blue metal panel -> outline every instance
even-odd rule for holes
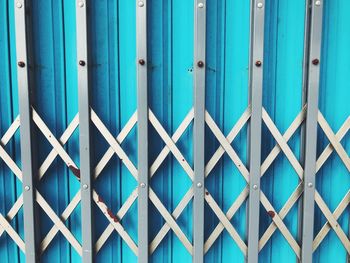
[[[349,29],[350,18],[347,11],[350,7],[350,2],[342,0],[340,1],[325,1],[324,10],[323,37],[321,78],[319,108],[335,134],[350,115],[349,100],[349,79],[350,70],[348,64],[350,57],[349,49],[350,39],[350,27]],[[318,173],[316,179],[316,188],[332,212],[333,212],[350,188],[350,179],[349,172],[344,165],[335,151]],[[346,258],[346,251],[336,235],[334,231],[330,231],[314,255],[314,262],[330,262],[328,261],[344,262]],[[349,208],[344,211],[338,221],[339,225],[343,228],[345,233],[349,236]],[[325,217],[320,212],[320,210],[316,204],[315,209],[315,228],[316,232],[322,227],[325,221]],[[319,154],[329,142],[323,131],[319,128],[318,149]],[[342,139],[341,143],[349,156],[350,150],[350,139],[348,131],[347,135]]]
[[[293,1],[293,3],[286,1],[271,0],[266,1],[265,56],[264,89],[263,106],[272,119],[282,135],[287,129],[302,109],[302,92],[304,33],[304,13],[306,1],[302,0]],[[277,211],[281,209],[297,186],[299,182],[299,177],[282,151],[263,177],[261,183],[261,188]],[[263,249],[259,258],[261,262],[296,262],[297,258],[295,254],[279,230],[277,229],[272,238]],[[264,160],[276,144],[276,142],[271,133],[264,124],[263,126],[262,149],[262,160]],[[298,206],[296,203],[291,210],[284,221],[287,227],[295,239],[297,239],[298,219]],[[288,144],[298,159],[300,154],[300,141],[301,129],[298,129]],[[264,209],[261,209],[261,224],[260,229],[262,235],[272,220]]]
[[[16,66],[14,34],[14,20],[13,5],[3,0],[0,4],[0,137],[2,137],[18,115],[17,91],[16,84],[17,80],[16,75]],[[4,215],[7,214],[21,193],[22,184],[16,178],[3,161],[0,161],[0,213]],[[18,262],[24,259],[23,254],[11,239],[7,237],[5,232],[0,238],[0,258],[6,262]],[[14,137],[5,148],[11,157],[18,163],[20,154],[19,141],[19,132],[17,132]],[[12,220],[11,224],[17,232],[19,232],[22,239],[24,238],[23,233],[23,216],[21,210],[18,215]]]
[[[114,136],[118,134],[136,110],[136,36],[135,1],[113,0],[91,1],[88,10],[89,45],[92,107]],[[193,0],[148,0],[149,106],[170,136],[176,130],[193,105]],[[58,139],[78,112],[75,24],[75,1],[31,1],[34,47],[35,109]],[[248,105],[249,19],[249,1],[231,0],[207,0],[206,108],[226,136]],[[304,15],[305,0],[266,0],[264,79],[264,107],[279,130],[283,134],[302,108],[302,73],[304,38]],[[324,6],[323,44],[321,64],[320,110],[335,134],[350,114],[348,81],[350,53],[349,3],[345,0],[329,1]],[[4,134],[18,114],[18,107],[14,29],[14,1],[0,0],[0,137]],[[115,214],[138,184],[124,165],[115,155],[95,183],[95,189]],[[79,182],[58,156],[39,184],[39,190],[57,214],[61,214],[79,189]],[[192,184],[185,172],[174,157],[168,157],[151,180],[149,184],[171,213]],[[226,153],[205,181],[208,190],[225,213],[247,184]],[[298,176],[284,155],[281,153],[261,180],[261,188],[277,211],[281,209],[299,182]],[[349,172],[336,153],[334,153],[317,174],[316,187],[332,212],[350,188]],[[151,262],[191,262],[191,256],[171,230],[150,258]],[[277,229],[272,238],[260,252],[259,262],[295,262],[297,256]],[[205,262],[244,261],[244,256],[225,229],[222,234],[205,256]],[[136,262],[137,258],[115,231],[97,255],[96,262]],[[21,192],[22,185],[0,160],[0,214],[6,214]],[[314,253],[314,262],[345,262],[347,252],[332,229]],[[42,262],[80,262],[80,257],[59,232],[42,256]],[[24,262],[24,256],[7,235],[0,236],[0,262]],[[176,145],[193,168],[192,123]],[[123,219],[121,224],[137,243],[137,208],[136,201]],[[93,168],[109,146],[97,129],[93,127]],[[176,221],[192,243],[192,200]],[[247,165],[247,127],[245,126],[231,145],[237,152],[243,163]],[[137,164],[137,133],[135,127],[121,145],[133,163]],[[246,201],[230,221],[246,243]],[[300,214],[296,203],[283,221],[297,241]],[[81,243],[81,215],[79,205],[69,218],[66,225]],[[150,164],[165,145],[155,129],[150,127]],[[150,204],[150,242],[165,222],[154,206]],[[98,207],[94,204],[96,241],[109,223]],[[79,141],[77,129],[65,147],[75,162],[79,164]],[[276,143],[266,125],[263,129],[262,162]],[[207,238],[218,223],[217,217],[207,205],[205,211],[205,237]],[[43,135],[37,130],[39,140],[37,156],[40,164],[52,148]],[[212,132],[206,129],[206,162],[219,145]],[[19,132],[5,149],[20,165]],[[43,211],[39,209],[41,238],[45,237],[53,224]],[[300,159],[300,128],[288,143],[296,157]],[[261,211],[260,238],[272,220],[262,207]],[[23,216],[21,211],[11,224],[23,239]],[[349,209],[347,208],[338,221],[345,233],[349,233]],[[326,221],[316,204],[315,235]],[[329,142],[320,128],[318,142],[318,155]],[[349,133],[341,142],[348,154],[350,153]]]

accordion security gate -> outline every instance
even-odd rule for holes
[[[350,115],[348,79],[350,52],[349,3],[345,0],[314,0],[310,1],[260,0],[243,1],[233,0],[158,0],[48,1],[0,0],[0,234],[0,262],[106,262],[285,262],[347,262],[350,253],[349,228],[350,177],[349,142]]]

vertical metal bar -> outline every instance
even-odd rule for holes
[[[305,8],[304,31],[304,46],[303,63],[302,94],[302,107],[307,103],[307,97],[308,75],[309,52],[310,20],[310,4],[309,0],[305,1]],[[303,200],[301,197],[298,203],[298,241],[301,245],[302,239],[302,228],[303,206]],[[303,168],[305,164],[305,125],[304,121],[301,127],[300,150],[300,160]],[[300,262],[299,257],[296,262]]]
[[[149,177],[148,152],[148,98],[147,57],[147,0],[136,0],[137,6],[136,16],[137,52],[138,63],[137,70],[137,103],[138,125],[138,178],[139,182],[138,193],[138,263],[147,263],[149,255],[149,245],[148,222]]]
[[[93,221],[92,202],[92,189],[93,189],[91,173],[91,154],[90,131],[91,120],[90,113],[89,88],[88,79],[88,57],[87,34],[87,0],[76,0],[76,25],[77,47],[78,75],[79,116],[79,132],[80,154],[81,198],[82,228],[82,247],[83,251],[82,256],[82,261],[88,263],[94,261]]]
[[[33,149],[34,139],[32,131],[32,126],[31,101],[32,91],[30,91],[29,72],[27,51],[29,50],[29,43],[27,43],[27,37],[26,14],[26,2],[23,0],[15,0],[15,16],[16,38],[16,49],[18,68],[17,74],[18,82],[19,96],[20,128],[21,157],[23,180],[24,233],[25,237],[25,250],[26,262],[31,263],[37,262],[37,236],[35,208],[35,181],[36,169],[33,158]]]
[[[265,0],[251,0],[251,37],[250,41],[251,45],[250,50],[250,102],[252,110],[249,132],[249,145],[250,179],[250,189],[248,213],[248,246],[247,261],[250,263],[258,263],[258,257],[259,225],[260,191],[261,159],[261,136],[262,114],[262,100],[263,78],[263,66],[264,44],[264,27],[265,5]]]
[[[312,250],[314,223],[314,213],[315,191],[316,158],[317,136],[317,126],[318,104],[319,89],[320,67],[319,65],[320,61],[321,50],[323,15],[323,0],[312,0],[311,5],[311,17],[308,64],[307,89],[307,110],[305,136],[305,154],[304,183],[303,212],[302,239],[302,248],[301,261],[304,263],[312,263]]]
[[[194,233],[193,237],[194,241],[193,262],[196,263],[202,263],[204,260],[204,177],[205,157],[204,153],[205,137],[205,73],[206,41],[206,0],[196,0],[194,8],[194,64],[195,62],[194,71],[194,132],[193,136],[194,140],[194,196],[193,219]]]

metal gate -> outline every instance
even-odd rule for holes
[[[0,262],[7,262],[242,262],[347,262],[350,251],[349,228],[350,177],[349,142],[350,114],[349,99],[350,51],[350,1],[344,0],[66,0],[57,1],[0,0]]]

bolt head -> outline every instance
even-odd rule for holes
[[[144,63],[146,63],[144,59],[139,59],[139,61],[138,61],[141,66],[142,64],[142,66],[146,64]]]
[[[139,7],[143,7],[144,6],[144,2],[143,1],[139,1],[138,4]]]
[[[22,6],[23,6],[21,2],[17,2],[16,5],[17,8],[22,8]]]
[[[202,183],[198,182],[200,183],[197,183],[197,187],[200,188],[202,188],[203,184],[202,186]]]
[[[256,67],[261,67],[262,63],[259,59],[258,61],[255,62]]]
[[[199,68],[203,68],[204,64],[204,62],[202,61],[198,61],[197,65]]]
[[[313,65],[317,66],[319,63],[319,59],[313,59],[312,62]]]
[[[82,1],[80,1],[79,0],[78,5],[80,8],[84,7],[84,2]]]
[[[80,60],[79,63],[80,66],[85,66],[86,64],[86,62],[82,60]]]
[[[140,187],[143,188],[147,187],[146,186],[146,184],[144,183],[140,183]]]
[[[19,67],[24,68],[25,67],[25,63],[23,61],[19,61],[18,64]]]
[[[198,3],[198,8],[203,8],[204,7],[204,3]]]
[[[315,5],[318,6],[322,5],[321,4],[321,2],[322,1],[319,0],[315,1]]]
[[[83,188],[84,190],[88,189],[88,185],[87,184],[83,184]]]
[[[309,188],[312,188],[313,187],[313,183],[309,182],[308,185]]]
[[[253,186],[254,191],[255,190],[259,189],[258,188],[258,187],[255,183]]]
[[[259,2],[258,4],[257,2],[257,7],[260,8],[264,7],[263,6],[263,3]]]
[[[24,187],[25,191],[29,191],[30,189],[30,185],[29,187],[28,185]]]

